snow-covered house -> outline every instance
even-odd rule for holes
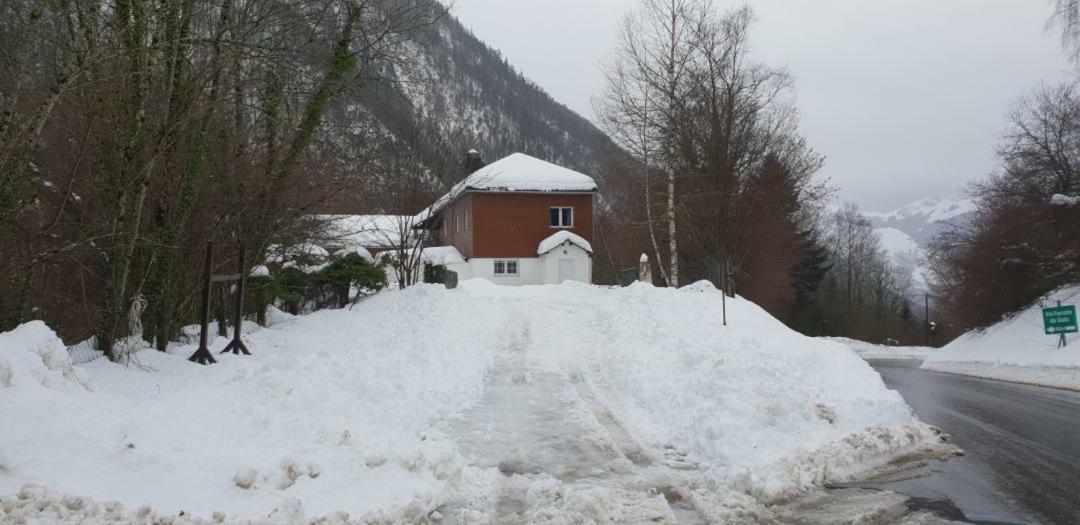
[[[484,278],[499,284],[517,285],[538,284],[556,284],[568,280],[592,282],[592,232],[593,202],[598,188],[592,177],[516,152],[474,172],[416,217],[417,227],[429,230],[429,236],[437,246],[451,247],[459,252],[464,262],[446,265],[463,279]]]

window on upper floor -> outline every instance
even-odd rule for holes
[[[573,227],[573,207],[552,207],[550,210],[550,226],[553,228],[569,228]]]

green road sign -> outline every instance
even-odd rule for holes
[[[1043,308],[1043,313],[1045,332],[1048,335],[1053,335],[1080,332],[1078,329],[1076,307],[1071,305],[1069,306],[1063,306]]]

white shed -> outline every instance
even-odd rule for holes
[[[545,239],[539,244],[537,252],[539,262],[542,284],[558,284],[568,280],[591,283],[592,257],[593,250],[590,243],[582,237],[567,230],[562,230]]]

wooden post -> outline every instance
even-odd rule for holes
[[[246,249],[241,246],[239,256],[237,295],[234,316],[234,335],[233,339],[225,348],[221,353],[232,351],[234,355],[238,355],[242,353],[245,355],[252,355],[241,338],[241,331],[243,315],[243,306],[246,278],[245,253]]]
[[[725,290],[721,290],[722,308],[722,316],[723,326],[727,326],[726,311],[726,302],[727,294]]]
[[[721,294],[722,320],[723,326],[727,326],[726,309],[726,301],[728,293],[728,266],[726,260],[722,260],[711,266],[714,268],[711,272],[714,280],[718,285]]]
[[[928,297],[929,297],[928,293],[924,293],[924,316],[925,338],[925,344],[928,348],[930,345],[931,332],[930,329],[930,323],[928,306],[929,302]]]
[[[215,309],[215,315],[217,322],[217,335],[221,337],[226,337],[228,334],[227,327],[228,329],[228,310],[227,306],[228,300],[228,291],[226,287],[219,287],[219,298],[217,306]]]
[[[208,241],[206,247],[202,309],[200,339],[200,346],[189,358],[190,361],[204,365],[217,363],[208,348],[208,332],[209,326],[213,264],[213,241]]]
[[[727,297],[735,298],[734,266],[730,260],[724,262],[725,282],[725,293],[729,296]]]
[[[245,247],[240,247],[237,273],[228,275],[213,275],[213,242],[208,240],[207,244],[200,338],[200,345],[197,351],[188,359],[203,365],[217,363],[208,347],[208,337],[211,303],[210,297],[213,283],[218,282],[228,283],[234,281],[238,282],[237,296],[234,314],[234,334],[232,340],[221,353],[225,353],[231,351],[236,354],[252,355],[242,340],[241,333],[243,314],[243,299],[246,280]]]

